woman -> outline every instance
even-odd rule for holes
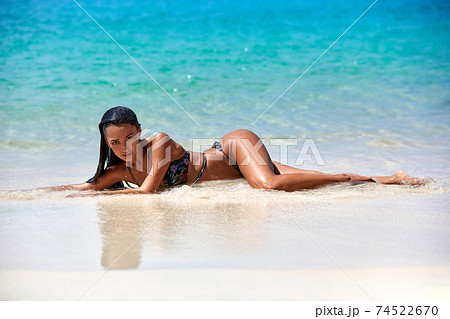
[[[154,193],[161,187],[167,187],[185,184],[191,185],[203,181],[233,179],[243,177],[255,188],[291,191],[312,188],[334,183],[347,182],[378,182],[384,184],[392,184],[417,183],[417,179],[409,177],[406,173],[399,171],[391,176],[371,177],[352,174],[340,174],[332,175],[310,170],[297,169],[272,160],[259,137],[249,130],[235,130],[225,135],[209,149],[202,153],[187,151],[163,132],[143,139],[140,138],[141,127],[134,112],[129,108],[118,106],[106,111],[99,125],[101,137],[99,162],[95,175],[85,183],[47,187],[43,189],[62,190],[70,189],[94,191],[83,194],[75,194],[71,196],[88,196],[102,194],[139,194]],[[138,185],[139,187],[116,190],[124,187],[122,181]],[[117,189],[112,191],[101,191],[105,189]]]

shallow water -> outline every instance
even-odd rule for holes
[[[252,124],[270,104],[312,64],[372,2],[360,0],[338,2],[329,0],[313,1],[124,1],[108,3],[85,1],[78,2],[199,122],[199,127],[73,2],[44,1],[38,2],[1,2],[0,34],[3,41],[0,50],[0,109],[2,116],[0,147],[6,152],[17,150],[38,151],[51,155],[49,162],[71,161],[82,156],[95,162],[98,139],[96,126],[104,111],[113,105],[127,105],[135,110],[144,127],[168,133],[182,143],[189,143],[191,138],[216,138],[235,128],[249,128],[266,137],[314,138],[319,143],[331,143],[337,148],[371,154],[391,148],[417,152],[425,148],[449,147],[449,49],[448,32],[450,7],[447,1],[378,1],[302,78],[256,124]]]
[[[142,269],[204,267],[269,268],[285,269],[337,267],[311,237],[346,267],[394,265],[449,265],[449,235],[450,127],[448,1],[378,1],[258,122],[252,124],[342,33],[370,5],[372,1],[229,1],[147,1],[79,2],[201,125],[196,125],[75,3],[53,1],[0,3],[0,152],[0,253],[0,269],[91,270],[106,268],[141,234],[166,212],[113,267]],[[98,157],[98,122],[106,109],[117,104],[133,107],[144,128],[165,132],[188,149],[193,149],[193,138],[217,139],[234,128],[249,128],[264,138],[272,158],[294,164],[305,138],[313,139],[326,165],[319,165],[313,156],[300,167],[332,173],[351,172],[367,175],[387,175],[401,169],[414,176],[430,176],[437,182],[423,187],[368,185],[335,185],[315,190],[291,193],[254,191],[242,180],[199,184],[192,188],[182,187],[151,196],[66,199],[67,192],[22,191],[42,186],[84,182],[93,175]],[[298,139],[286,155],[268,138]]]

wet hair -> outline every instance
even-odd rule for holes
[[[115,165],[123,161],[115,155],[106,142],[105,129],[109,126],[113,125],[128,124],[133,125],[137,128],[141,127],[139,122],[138,122],[136,114],[129,108],[122,106],[118,106],[111,108],[105,112],[98,126],[100,133],[100,150],[98,166],[95,175],[86,182],[95,182],[100,175],[104,172],[107,167]],[[109,189],[113,189],[124,188],[123,182],[120,181],[106,188]]]

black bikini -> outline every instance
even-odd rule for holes
[[[167,187],[179,185],[187,183],[188,172],[188,168],[190,160],[190,155],[189,151],[186,151],[185,155],[179,159],[171,162],[163,178],[164,184]],[[206,166],[207,162],[206,157],[204,152],[202,152],[203,156],[203,164],[200,172],[193,184],[197,182],[200,178]],[[131,176],[136,185],[140,186],[136,180],[133,175],[130,167],[128,167]],[[126,181],[124,182],[130,187],[132,187]]]

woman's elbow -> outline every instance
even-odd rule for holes
[[[167,134],[163,132],[160,132],[156,134],[155,137],[157,139],[167,138],[169,137],[168,134]]]

